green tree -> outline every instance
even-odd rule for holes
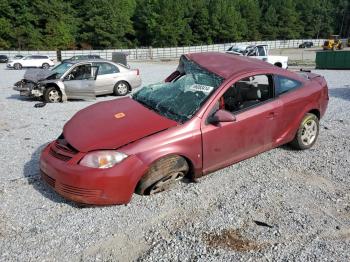
[[[210,31],[210,24],[209,5],[208,1],[202,0],[194,0],[189,3],[186,16],[190,18],[189,22],[189,26],[191,29],[193,38],[192,39],[192,43],[197,44],[212,44],[213,40]]]
[[[298,13],[297,13],[295,8],[295,4],[293,0],[278,0],[280,1],[276,1],[276,5],[280,6],[278,7],[280,8],[276,9],[278,14],[279,19],[278,20],[278,38],[281,39],[295,39],[299,37],[300,37],[300,31],[302,31],[302,28]]]
[[[278,17],[275,9],[273,6],[269,6],[266,11],[263,17],[262,22],[261,28],[261,32],[263,36],[263,39],[268,40],[276,39],[278,34]]]
[[[134,32],[132,23],[130,18],[132,17],[135,7],[135,1],[131,0],[127,1],[119,0],[100,0],[102,1],[86,0],[81,6],[79,12],[81,14],[83,22],[81,26],[80,37],[81,41],[89,43],[94,48],[111,48],[113,47],[118,48],[130,45],[131,44],[127,37],[128,35],[132,35]]]
[[[137,31],[142,36],[140,39],[147,37],[146,43],[150,45],[159,47],[172,46],[191,43],[192,35],[191,29],[188,25],[189,19],[185,16],[186,4],[184,0],[175,1],[169,0],[148,0],[142,1],[138,1],[138,12],[135,14],[140,17],[135,20]],[[139,9],[143,7],[143,11]]]
[[[246,24],[246,29],[244,33],[243,31],[245,40],[252,41],[261,39],[261,34],[260,30],[261,26],[261,13],[259,5],[259,2],[256,0],[241,0],[239,3],[239,10],[241,15],[244,19]]]
[[[8,49],[11,45],[11,27],[10,18],[13,14],[12,10],[8,1],[9,0],[2,0],[4,1],[0,1],[0,48],[3,49]]]
[[[244,19],[242,19],[241,14],[237,11],[236,6],[232,1],[226,0],[209,0],[210,12],[210,32],[215,43],[219,43],[235,41],[238,41],[242,39],[243,32],[246,30],[246,25]]]

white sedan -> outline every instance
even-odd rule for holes
[[[41,97],[46,102],[63,102],[69,99],[83,99],[88,100],[93,99],[98,95],[113,94],[119,96],[125,96],[133,89],[141,86],[141,77],[138,69],[130,69],[120,64],[117,64],[110,61],[94,59],[92,60],[86,60],[66,61],[49,70],[35,69],[30,69],[26,71],[23,79],[15,84],[14,90],[19,91],[21,96],[34,97]]]
[[[47,56],[39,55],[30,55],[32,56],[27,56],[19,59],[15,59],[8,62],[7,64],[7,68],[13,68],[17,70],[19,70],[23,68],[24,67],[34,67],[47,69],[51,66],[54,66],[54,62]]]

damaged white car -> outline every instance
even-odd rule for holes
[[[70,61],[64,62],[49,70],[35,69],[27,70],[23,79],[15,84],[13,89],[20,92],[22,96],[42,98],[46,102],[63,102],[69,99],[81,99],[88,100],[93,99],[98,95],[112,94],[120,96],[127,95],[132,89],[141,86],[141,78],[138,69],[130,69],[120,64],[114,63],[110,61],[102,60],[95,60],[93,61]]]
[[[286,56],[273,56],[269,55],[268,50],[269,52],[268,45],[264,44],[260,44],[262,45],[242,45],[232,46],[225,52],[231,54],[244,56],[248,56],[265,61],[276,66],[286,69],[288,68],[288,57]]]

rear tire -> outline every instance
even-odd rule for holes
[[[114,95],[119,96],[123,96],[127,95],[127,94],[129,91],[129,85],[128,83],[124,81],[119,81],[121,82],[116,83],[114,87]]]
[[[57,103],[62,101],[62,95],[60,91],[59,91],[54,87],[49,87],[45,89],[44,94],[44,101],[47,103]]]
[[[292,147],[298,150],[303,150],[311,148],[315,143],[318,137],[319,131],[319,120],[316,115],[309,113],[307,113],[301,122],[295,137],[293,141],[290,144]]]
[[[48,63],[44,63],[42,66],[43,69],[49,69],[50,65]]]
[[[168,189],[178,181],[182,179],[189,171],[189,167],[186,160],[179,156],[175,155],[171,155],[163,158],[154,163],[149,170],[146,175],[142,177],[137,186],[135,192],[141,195],[152,195],[164,191]]]
[[[22,68],[22,65],[19,63],[15,63],[14,65],[14,69],[19,70],[23,69]]]

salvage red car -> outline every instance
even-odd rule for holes
[[[100,205],[129,203],[134,192],[144,195],[154,194],[166,190],[176,181],[186,176],[198,178],[209,173],[281,145],[289,143],[297,149],[307,149],[313,146],[319,134],[319,121],[325,112],[329,101],[327,83],[323,77],[309,72],[294,73],[255,59],[219,53],[195,53],[181,56],[177,70],[163,82],[143,87],[131,97],[96,103],[76,113],[66,124],[61,135],[43,150],[40,161],[40,167],[43,179],[61,195],[66,198],[80,203]]]

